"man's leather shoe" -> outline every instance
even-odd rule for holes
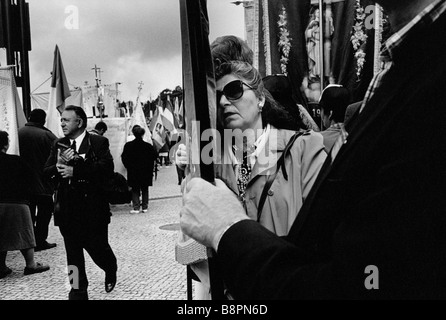
[[[89,300],[88,294],[87,290],[79,290],[71,289],[71,291],[69,293],[68,299],[71,300]]]
[[[7,267],[5,269],[0,271],[0,279],[2,279],[6,277],[7,276],[12,273],[12,269],[11,269]]]
[[[41,251],[53,248],[57,246],[57,244],[53,243],[49,243],[46,241],[41,244],[38,244],[34,249],[35,252]]]
[[[25,267],[24,271],[24,275],[29,275],[39,273],[41,273],[49,270],[51,268],[47,265],[43,265],[39,263],[36,263],[34,267],[32,268]]]
[[[114,288],[116,284],[117,279],[116,272],[112,273],[110,273],[106,274],[105,281],[105,291],[108,293],[110,293]]]

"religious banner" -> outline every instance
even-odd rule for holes
[[[102,85],[99,89],[96,85],[92,86],[86,86],[81,87],[82,93],[82,99],[83,107],[88,117],[96,117],[100,118],[100,115],[98,107],[99,96],[101,96],[101,100],[103,104],[104,110],[104,117],[119,117],[120,113],[117,102],[120,98],[120,92],[116,90],[115,85]]]
[[[20,155],[19,149],[18,130],[26,124],[26,118],[22,108],[15,81],[14,76],[13,66],[9,66],[0,68],[0,130],[5,131],[9,134],[10,144],[7,154]]]
[[[255,64],[263,76],[278,74],[286,74],[292,83],[294,99],[309,109],[309,105],[313,106],[317,104],[323,88],[330,84],[340,84],[349,89],[352,95],[352,102],[361,100],[373,75],[376,51],[375,22],[378,7],[370,0],[304,0],[300,1],[278,0],[253,0],[253,34],[251,46],[254,50]],[[310,114],[315,111],[309,110]]]
[[[110,145],[110,151],[113,157],[114,163],[114,171],[120,173],[127,178],[127,171],[122,162],[121,157],[125,143],[129,141],[128,138],[128,134],[130,123],[130,118],[105,118],[101,120],[107,124],[108,129],[104,135],[104,137],[108,138]],[[90,131],[94,128],[97,123],[101,121],[98,117],[94,119],[88,119],[87,126],[87,130]]]

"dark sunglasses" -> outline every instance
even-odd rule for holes
[[[240,99],[243,95],[244,94],[244,90],[243,85],[246,85],[249,89],[253,90],[254,88],[240,80],[235,80],[231,82],[230,82],[224,87],[222,91],[218,90],[216,91],[217,95],[217,103],[219,103],[223,95],[229,100],[236,100]]]

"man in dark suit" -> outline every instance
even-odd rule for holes
[[[444,80],[446,76],[446,48],[441,40],[446,29],[446,2],[442,0],[379,0],[388,14],[395,34],[386,44],[392,58],[390,68],[373,79],[358,116],[349,132],[347,140],[340,140],[342,147],[333,149],[286,239],[279,238],[245,216],[241,207],[228,191],[210,184],[200,179],[194,179],[187,183],[181,215],[181,225],[183,232],[217,251],[217,260],[224,275],[225,285],[236,299],[446,299],[446,275],[443,270],[446,263],[446,169],[446,110],[443,106],[446,99]]]
[[[361,107],[362,103],[362,101],[358,101],[347,106],[347,108],[345,112],[344,123],[345,126],[347,131],[349,131],[349,129],[353,124],[358,112]]]
[[[154,163],[158,156],[153,146],[149,143],[143,140],[145,133],[145,129],[138,125],[136,125],[131,129],[135,139],[126,143],[124,146],[121,158],[123,164],[127,170],[128,185],[132,188],[132,201],[133,209],[129,213],[139,213],[140,209],[144,213],[148,213],[149,195],[149,187],[153,185],[153,181]]]
[[[67,256],[68,267],[72,283],[72,288],[69,294],[69,300],[88,299],[88,282],[85,268],[84,249],[88,252],[95,263],[105,271],[105,292],[111,292],[116,284],[117,261],[108,241],[108,227],[111,215],[110,207],[103,187],[107,178],[112,174],[114,169],[113,158],[110,152],[108,139],[99,135],[92,135],[86,132],[87,122],[87,116],[82,108],[69,105],[61,115],[61,125],[65,137],[56,141],[45,167],[45,174],[55,180],[57,184],[57,192],[56,209],[54,214],[55,224],[59,227],[64,240]]]
[[[19,137],[20,153],[21,158],[33,169],[38,179],[38,188],[37,195],[31,200],[30,207],[31,215],[34,225],[34,229],[36,244],[34,251],[38,251],[50,249],[56,247],[56,243],[48,243],[47,239],[49,231],[49,224],[51,220],[54,208],[53,201],[53,196],[54,188],[50,180],[45,178],[43,175],[44,166],[49,155],[53,144],[57,137],[49,130],[44,125],[46,121],[46,112],[41,109],[35,109],[30,112],[29,121],[24,127],[20,128],[18,133]]]

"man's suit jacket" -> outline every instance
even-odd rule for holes
[[[39,124],[31,122],[28,122],[25,126],[19,129],[18,136],[19,136],[20,154],[21,158],[34,170],[38,179],[38,194],[51,196],[54,191],[54,187],[49,180],[43,177],[43,169],[51,150],[52,145],[57,138],[50,130]]]
[[[265,299],[362,298],[446,298],[446,195],[446,49],[442,40],[446,26],[446,14],[432,25],[411,35],[394,56],[394,65],[351,129],[348,140],[332,163],[326,162],[286,239],[279,239],[252,221],[243,221],[234,225],[224,235],[219,245],[218,254],[227,287],[235,298]]]
[[[60,197],[61,210],[54,213],[55,224],[59,226],[63,226],[81,227],[87,224],[109,224],[111,214],[110,207],[104,191],[104,184],[113,172],[114,168],[113,158],[110,152],[108,139],[104,137],[87,133],[79,149],[79,154],[84,156],[85,160],[77,162],[74,166],[74,177],[70,179],[62,179],[58,173],[56,168],[57,160],[57,141],[70,146],[70,140],[66,137],[57,140],[52,149],[51,153],[45,166],[45,174],[53,179],[57,188],[58,195]]]
[[[157,153],[154,147],[149,143],[141,139],[136,139],[125,144],[121,158],[122,162],[127,170],[127,180],[130,187],[152,186],[153,182],[153,178],[154,164],[157,158]]]

